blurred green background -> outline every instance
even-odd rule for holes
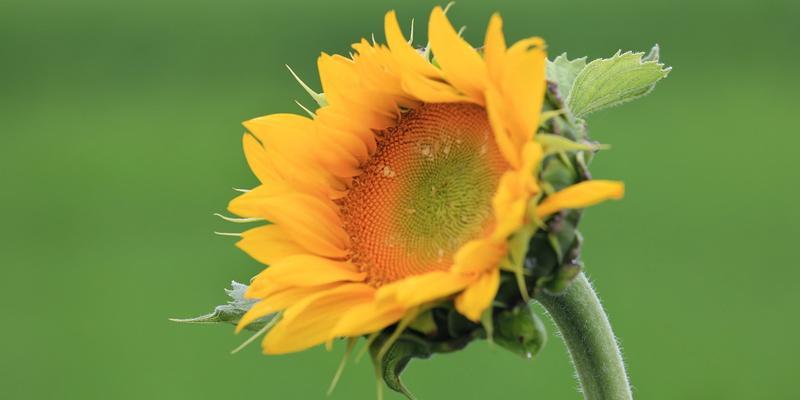
[[[222,290],[233,279],[246,282],[260,267],[234,247],[232,238],[216,237],[210,232],[236,230],[210,214],[224,209],[235,188],[254,185],[240,149],[243,119],[276,112],[299,112],[292,100],[311,102],[284,69],[287,62],[316,87],[315,63],[318,52],[348,52],[348,44],[373,32],[381,39],[383,14],[394,7],[402,19],[417,18],[417,43],[423,43],[430,2],[328,1],[5,1],[0,4],[0,200],[3,212],[0,245],[2,328],[0,332],[0,397],[10,399],[321,399],[340,358],[341,344],[331,354],[322,349],[287,356],[263,357],[256,345],[233,357],[228,352],[244,340],[226,326],[188,326],[167,322],[167,317],[200,315],[226,299]],[[510,40],[537,34],[548,39],[551,55],[605,57],[620,49],[646,50],[657,41],[662,47],[662,59],[675,69],[650,97],[589,117],[594,138],[614,145],[592,167],[597,177],[623,179],[628,185],[627,199],[593,208],[582,225],[587,241],[584,258],[620,338],[638,399],[796,399],[800,289],[795,245],[800,233],[795,159],[797,152],[797,72],[800,5],[795,1],[519,1],[492,2],[460,2],[450,13],[455,23],[468,26],[465,37],[479,44],[491,12],[501,11]],[[421,399],[580,399],[566,353],[551,325],[551,340],[536,360],[527,361],[479,342],[456,354],[414,362],[404,379]],[[374,399],[374,378],[368,360],[348,368],[333,399]]]

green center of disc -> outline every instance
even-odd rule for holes
[[[469,240],[478,237],[492,220],[491,201],[501,174],[506,165],[495,145],[484,110],[477,106],[462,104],[425,105],[414,115],[409,115],[402,125],[403,137],[392,151],[404,155],[401,169],[394,172],[402,183],[399,187],[397,207],[394,211],[393,235],[397,245],[406,250],[409,255],[435,262],[447,261],[458,248]]]

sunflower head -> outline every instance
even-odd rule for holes
[[[491,206],[491,194],[496,190],[500,177],[509,167],[492,138],[486,112],[478,105],[466,103],[432,103],[405,111],[397,125],[377,133],[379,142],[376,150],[362,167],[362,173],[353,178],[347,195],[339,201],[343,226],[351,240],[350,255],[351,261],[367,274],[366,281],[377,287],[428,272],[449,270],[455,253],[466,241],[486,235],[494,224]]]
[[[253,278],[245,294],[247,302],[236,316],[239,330],[259,326],[265,354],[294,352],[337,339],[364,337],[384,380],[391,388],[406,393],[398,376],[411,358],[459,350],[475,339],[487,339],[528,358],[544,344],[544,330],[528,304],[540,291],[559,292],[580,271],[580,236],[577,229],[581,208],[624,194],[620,182],[592,180],[587,166],[594,153],[604,147],[589,140],[583,116],[591,111],[644,94],[653,87],[597,84],[633,68],[561,57],[547,62],[545,41],[535,36],[507,45],[499,15],[492,15],[480,50],[463,40],[440,8],[432,11],[428,27],[429,46],[416,49],[405,39],[393,10],[385,15],[385,44],[362,40],[352,45],[354,52],[348,57],[324,54],[317,59],[323,93],[317,93],[301,82],[319,106],[307,115],[273,114],[245,121],[244,149],[247,161],[260,183],[230,202],[229,210],[240,216],[231,222],[264,222],[240,234],[239,247],[267,267]],[[649,63],[662,65],[638,55],[638,63],[650,71]],[[597,87],[617,89],[617,93],[597,93]],[[630,85],[648,83],[647,79],[630,79]]]

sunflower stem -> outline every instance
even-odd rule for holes
[[[536,298],[549,313],[560,331],[567,347],[583,393],[586,400],[632,400],[632,395],[628,377],[626,373],[620,350],[605,312],[595,292],[585,275],[581,272],[563,294],[556,295],[542,294]]]

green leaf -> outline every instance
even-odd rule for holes
[[[643,61],[647,62],[648,61],[655,61],[655,62],[659,61],[660,53],[660,46],[656,43],[651,49],[647,55],[643,57]]]
[[[226,294],[231,298],[227,303],[218,306],[210,313],[196,317],[183,319],[175,318],[169,319],[172,321],[182,323],[204,324],[225,323],[236,325],[242,317],[257,301],[243,298],[249,286],[233,281],[230,289],[225,289]],[[266,325],[273,315],[270,314],[255,321],[245,329],[257,331]]]
[[[566,99],[568,96],[575,80],[578,75],[586,66],[586,57],[584,57],[573,60],[568,59],[565,52],[557,57],[552,61],[547,60],[546,67],[546,75],[548,80],[556,83],[558,89],[558,93],[561,99]]]
[[[618,52],[610,58],[594,60],[587,65],[578,75],[573,84],[566,103],[573,115],[579,118],[596,111],[630,101],[648,94],[655,86],[658,81],[666,77],[671,69],[658,62],[659,51],[657,46],[643,59],[644,53]]]

